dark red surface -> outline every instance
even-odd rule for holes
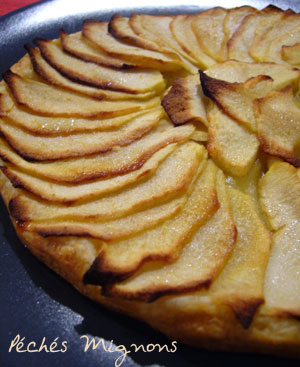
[[[0,2],[0,16],[4,15],[8,13],[23,7],[37,2],[41,0],[3,0],[1,1]]]

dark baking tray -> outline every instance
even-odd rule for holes
[[[121,353],[105,351],[102,346],[84,353],[84,341],[80,336],[85,335],[106,341],[106,349],[113,345],[124,345],[129,350],[132,343],[139,345],[158,344],[171,346],[171,341],[146,325],[125,316],[111,312],[83,297],[62,279],[33,257],[19,241],[11,224],[5,206],[1,200],[0,205],[0,241],[1,245],[0,262],[0,305],[1,309],[0,330],[0,367],[52,367],[56,366],[87,367],[94,366],[113,367]],[[128,15],[132,12],[142,12],[151,14],[168,13],[196,12],[217,5],[228,7],[238,6],[246,4],[261,8],[267,5],[268,1],[215,1],[209,3],[205,1],[190,1],[183,6],[180,2],[166,0],[157,7],[154,1],[140,0],[138,7],[134,3],[111,0],[104,4],[100,1],[84,0],[80,2],[67,0],[48,0],[24,8],[0,18],[0,67],[1,75],[25,53],[23,45],[36,37],[57,38],[59,29],[63,27],[68,32],[75,32],[81,28],[82,20],[88,18],[100,18],[107,21],[113,13],[118,12],[123,15]],[[252,366],[258,363],[275,366],[298,366],[300,362],[267,356],[262,356],[247,354],[211,352],[178,344],[176,353],[165,352],[131,352],[121,365],[125,367],[138,366],[193,367],[227,364],[233,366]],[[66,353],[41,351],[36,353],[9,351],[10,344],[18,334],[26,345],[33,340],[39,348],[45,336],[45,343],[50,349],[50,345],[56,338],[57,346],[56,350],[61,349],[63,340],[68,343]],[[300,1],[273,1],[272,4],[300,11]]]

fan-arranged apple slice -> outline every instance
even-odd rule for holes
[[[189,72],[193,73],[197,73],[197,61],[188,53],[183,49],[174,37],[171,30],[171,24],[175,16],[169,15],[158,15],[160,16],[140,14],[142,15],[135,15],[135,17],[140,17],[140,24],[143,29],[141,34],[146,38],[161,45],[162,49],[168,48],[177,54],[180,58],[184,66]]]
[[[255,101],[255,109],[257,124],[257,133],[262,150],[267,153],[283,159],[300,168],[300,159],[297,154],[300,143],[300,106],[298,101],[294,97],[292,87],[287,87],[280,91],[274,91],[264,98]]]
[[[201,71],[200,76],[202,88],[206,96],[210,98],[229,116],[247,127],[254,132],[256,131],[256,121],[253,109],[253,103],[254,99],[266,96],[273,88],[273,81],[270,77],[261,75],[250,79],[243,83],[231,83],[217,79],[211,78]]]
[[[199,122],[207,126],[207,121],[205,103],[205,97],[202,91],[198,75],[194,75],[183,78],[178,78],[174,83],[162,100],[162,105],[175,126],[184,124],[190,122]]]
[[[121,191],[80,204],[71,206],[61,205],[47,201],[41,201],[36,199],[24,192],[12,199],[9,205],[11,215],[20,222],[35,221],[47,221],[52,219],[63,220],[73,220],[77,219],[88,220],[103,220],[121,217],[151,207],[162,204],[187,191],[188,188],[196,173],[200,163],[205,156],[205,148],[194,142],[190,142],[181,147],[162,162],[155,172],[155,174],[147,180],[128,186]]]
[[[202,51],[195,34],[192,29],[191,24],[195,15],[185,14],[176,15],[170,24],[170,28],[174,37],[180,45],[183,50],[197,61],[197,65],[203,70],[216,63],[216,61],[212,58]]]
[[[116,296],[128,299],[147,301],[152,301],[159,297],[169,294],[180,293],[209,287],[225,264],[235,242],[236,234],[235,226],[231,216],[223,174],[218,170],[216,182],[217,193],[220,206],[212,218],[199,228],[182,250],[178,258],[175,262],[168,264],[155,262],[146,264],[138,272],[128,279],[121,283],[114,284],[104,287],[103,293],[112,296]]]
[[[178,58],[174,58],[163,54],[161,52],[157,52],[137,47],[120,42],[108,33],[108,23],[104,22],[90,21],[85,21],[83,25],[82,34],[87,39],[93,44],[97,46],[110,56],[119,58],[130,62],[145,68],[153,68],[159,70],[178,70],[182,68],[182,63]]]
[[[43,57],[56,69],[63,75],[76,82],[100,88],[136,94],[139,93],[143,93],[153,89],[160,90],[164,87],[163,79],[159,71],[155,70],[141,71],[132,71],[116,70],[80,60],[65,53],[57,43],[51,41],[40,39],[36,39],[35,42],[38,46]]]
[[[273,62],[282,63],[283,61],[281,55],[281,49],[283,45],[289,46],[294,44],[300,41],[299,26],[300,28],[300,15],[288,12],[275,27],[271,28],[259,41],[257,47],[259,51],[257,49],[257,58],[260,61],[269,61]]]
[[[59,87],[64,88],[95,98],[109,100],[137,99],[146,99],[154,96],[158,92],[154,90],[143,93],[134,94],[130,93],[119,92],[106,89],[106,90],[93,87],[74,82],[72,80],[68,79],[62,75],[47,62],[42,57],[38,48],[34,48],[29,45],[26,45],[26,48],[30,56],[31,61],[35,72],[42,78],[51,84]],[[31,65],[27,66],[31,68]]]
[[[292,65],[294,65],[298,66],[300,63],[300,42],[299,42],[287,47],[286,45],[282,46],[281,55],[283,60]]]
[[[144,108],[149,108],[153,107],[159,103],[159,97],[155,97],[149,100],[143,101],[136,101],[132,100],[124,101],[98,101],[94,99],[78,95],[78,94],[43,83],[29,79],[24,78],[9,71],[4,74],[5,80],[18,104],[27,108],[34,113],[50,116],[81,117],[101,118],[118,116],[138,111]]]
[[[155,153],[141,168],[127,174],[105,179],[90,181],[77,184],[71,184],[59,182],[33,175],[26,171],[11,165],[7,165],[1,168],[3,173],[7,176],[15,188],[20,188],[37,196],[42,199],[60,203],[71,204],[86,200],[90,200],[94,197],[112,193],[112,192],[123,189],[127,185],[135,183],[140,180],[149,178],[155,171],[161,162],[176,149],[177,143],[166,146]]]
[[[113,150],[115,146],[125,146],[142,137],[153,129],[158,123],[163,113],[163,109],[159,108],[147,113],[141,115],[129,122],[123,127],[117,130],[93,132],[63,136],[57,136],[51,137],[34,135],[4,120],[0,120],[0,131],[6,140],[20,155],[26,159],[35,160],[45,160],[60,159],[97,153],[104,153]]]
[[[218,301],[231,307],[237,318],[240,321],[244,328],[248,328],[258,307],[264,302],[264,279],[271,243],[271,237],[264,224],[257,214],[256,210],[250,197],[235,189],[229,189],[228,191],[233,218],[237,229],[237,240],[230,257],[224,268],[216,280],[213,282],[209,293]]]
[[[118,58],[111,57],[100,49],[96,47],[85,38],[83,36],[81,32],[77,32],[72,34],[68,34],[64,31],[60,29],[60,37],[61,45],[64,51],[78,58],[88,62],[92,62],[99,65],[113,68],[118,69],[131,69],[139,67],[133,63],[127,62]]]
[[[233,9],[228,9],[227,13],[224,19],[223,25],[224,37],[222,45],[222,49],[221,53],[227,58],[228,58],[227,44],[229,39],[231,39],[232,36],[236,30],[242,22],[246,16],[257,12],[257,10],[252,7],[248,6],[240,6],[242,7],[231,8]]]
[[[103,119],[95,118],[61,117],[52,117],[33,114],[19,105],[16,105],[6,90],[4,94],[0,94],[0,101],[4,102],[0,106],[0,116],[33,133],[43,136],[54,136],[74,133],[78,133],[96,131],[105,131],[119,128],[126,123],[145,113],[150,112],[150,109],[146,109],[142,111],[127,114],[111,118],[105,118]]]
[[[142,139],[122,148],[111,152],[83,157],[67,159],[49,162],[39,162],[35,163],[26,161],[16,154],[3,139],[0,139],[0,155],[2,159],[14,165],[20,169],[30,172],[31,174],[40,176],[61,182],[76,183],[99,178],[107,178],[128,173],[137,170],[142,167],[149,158],[156,152],[169,144],[186,141],[192,134],[194,130],[194,126],[188,125],[176,128],[172,128],[167,124],[162,122],[158,128],[148,134]]]
[[[79,236],[90,237],[107,242],[120,240],[137,234],[141,232],[159,225],[165,221],[170,219],[179,214],[188,198],[186,194],[168,202],[124,217],[111,220],[101,221],[95,221],[91,220],[87,221],[72,220],[37,222],[32,222],[25,227],[43,236]]]
[[[227,13],[226,9],[218,7],[200,13],[196,15],[193,19],[192,24],[192,28],[194,32],[202,50],[208,55],[214,59],[219,62],[226,59],[226,55],[222,47],[224,39],[223,23]]]
[[[295,89],[298,88],[300,73],[299,69],[293,68],[289,66],[266,62],[258,63],[242,62],[233,60],[229,60],[224,62],[214,65],[205,71],[205,74],[213,78],[223,80],[232,83],[237,82],[242,83],[251,78],[261,75],[265,75],[271,77],[273,80],[273,88],[277,90],[281,89],[291,84]]]
[[[299,318],[300,314],[300,275],[299,271],[300,261],[300,253],[299,244],[300,226],[299,222],[300,218],[300,179],[297,173],[297,169],[285,162],[280,162],[272,165],[268,172],[260,181],[259,189],[260,193],[260,201],[264,212],[269,221],[272,228],[275,232],[273,236],[273,244],[266,273],[265,284],[266,312],[282,316],[294,316]]]
[[[277,38],[281,36],[285,28],[287,28],[286,32],[290,32],[293,27],[297,25],[297,14],[295,18],[294,12],[289,9],[283,12],[279,18],[280,11],[272,17],[264,18],[260,21],[256,29],[255,36],[249,52],[253,59],[257,61],[266,61],[265,54],[266,56],[267,51],[273,42],[278,40]],[[275,61],[274,59],[269,61]]]
[[[300,190],[300,179],[297,173],[297,169],[291,165],[285,162],[278,162],[273,164],[266,174],[266,175],[262,177],[259,183],[259,197],[262,209],[266,215],[272,230],[276,231],[282,228],[292,222],[298,221],[300,214],[300,198],[299,194]]]
[[[131,45],[158,52],[161,52],[170,56],[176,59],[179,59],[177,55],[168,48],[164,49],[159,45],[151,40],[141,37],[137,34],[133,30],[130,25],[130,19],[125,17],[120,16],[119,14],[114,14],[116,15],[112,16],[108,25],[108,30],[112,35],[113,37]]]
[[[192,191],[182,211],[173,219],[169,220],[157,227],[125,240],[110,243],[103,248],[84,277],[84,281],[93,284],[104,284],[119,281],[127,278],[140,268],[145,262],[152,261],[166,261],[171,262],[178,258],[183,247],[189,240],[193,233],[211,217],[219,207],[216,190],[216,178],[217,168],[210,160],[204,169],[197,178]]]
[[[210,155],[217,164],[228,174],[235,176],[242,176],[247,174],[251,168],[257,156],[259,146],[259,142],[256,135],[224,113],[222,111],[217,105],[212,102],[208,110],[208,119],[209,123],[208,132],[208,143],[207,148]]]
[[[237,60],[242,61],[249,62],[253,61],[253,59],[249,52],[250,49],[255,39],[256,35],[260,35],[268,31],[269,27],[270,27],[278,21],[279,21],[283,14],[282,10],[272,5],[270,5],[265,8],[259,12],[247,15],[239,26],[235,31],[232,36],[229,40],[227,45],[228,53],[228,58]]]

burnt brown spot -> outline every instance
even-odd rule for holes
[[[258,299],[238,300],[235,301],[227,304],[230,306],[234,313],[238,321],[240,322],[244,329],[248,329],[250,326],[252,322],[254,316],[259,306],[264,303],[264,299],[260,298],[256,298]]]

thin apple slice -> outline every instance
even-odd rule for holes
[[[51,117],[32,114],[14,103],[14,102],[6,90],[4,95],[0,93],[0,110],[0,116],[33,133],[43,136],[56,136],[60,134],[66,134],[87,132],[96,131],[105,131],[120,128],[129,121],[143,114],[151,111],[149,108],[142,111],[131,113],[116,117],[103,119],[96,118],[92,119],[88,119],[72,117]]]
[[[159,166],[152,177],[138,184],[131,185],[118,192],[80,204],[71,206],[61,205],[47,201],[38,200],[24,192],[12,199],[9,205],[11,215],[20,222],[36,221],[61,220],[104,220],[122,217],[129,214],[162,204],[186,192],[197,171],[200,163],[206,156],[206,151],[204,147],[194,142],[188,142],[173,153]]]
[[[136,112],[145,108],[150,108],[159,103],[159,97],[155,97],[149,100],[143,101],[100,101],[79,95],[70,91],[63,90],[50,85],[22,77],[9,71],[4,74],[4,78],[18,104],[27,108],[34,113],[41,114],[47,116],[82,117],[100,118],[120,116],[129,113]]]
[[[106,89],[136,94],[146,92],[155,89],[159,91],[164,87],[163,79],[159,71],[141,71],[132,71],[116,70],[80,60],[69,55],[63,51],[59,45],[52,41],[40,39],[35,39],[35,42],[38,46],[44,59],[52,66],[62,74],[73,81],[102,89]]]
[[[247,174],[251,168],[257,156],[259,145],[256,135],[224,113],[218,107],[216,104],[212,103],[208,111],[208,119],[209,123],[208,132],[208,143],[207,148],[209,153],[215,162],[227,173],[234,176],[243,176]]]
[[[161,148],[173,143],[186,141],[192,134],[195,130],[193,126],[187,125],[175,128],[171,128],[167,123],[161,122],[158,128],[148,134],[142,139],[122,148],[111,152],[84,157],[72,158],[51,162],[39,162],[35,163],[26,161],[16,154],[3,139],[0,139],[0,155],[2,159],[14,165],[20,169],[25,170],[32,174],[61,182],[76,183],[99,178],[107,178],[119,175],[123,175],[141,168],[150,157]]]
[[[170,154],[175,150],[177,143],[166,146],[155,153],[154,153],[152,157],[139,169],[124,175],[114,177],[106,179],[96,180],[86,183],[72,184],[62,183],[32,175],[27,172],[7,164],[1,168],[3,173],[5,174],[15,188],[20,188],[37,196],[42,199],[60,203],[72,204],[106,194],[122,189],[128,185],[137,182],[142,179],[146,179],[153,175],[160,163]]]
[[[281,47],[284,45],[293,45],[300,41],[299,27],[300,25],[300,15],[288,12],[282,18],[278,24],[272,28],[265,34],[261,37],[256,47],[260,50],[254,50],[257,54],[257,58],[260,61],[268,61],[282,63],[283,61],[281,57]]]
[[[26,45],[26,48],[30,56],[31,61],[35,72],[41,77],[49,83],[53,85],[80,93],[95,98],[109,100],[139,99],[146,99],[152,97],[156,94],[155,90],[137,94],[127,93],[101,89],[76,83],[66,78],[62,75],[48,63],[44,59],[41,54],[38,48],[34,48],[29,45]],[[21,72],[24,73],[24,70]]]
[[[279,16],[280,12],[272,17],[262,18],[259,23],[256,29],[255,36],[252,44],[249,50],[249,52],[253,59],[257,61],[276,61],[274,60],[266,60],[265,55],[272,42],[285,31],[289,32],[291,30],[292,24],[290,23],[294,23],[295,16],[294,12],[289,9],[283,12],[281,16]]]
[[[95,221],[78,221],[74,220],[66,221],[59,221],[33,222],[26,226],[27,230],[33,231],[43,236],[77,236],[92,237],[106,242],[119,240],[134,235],[158,225],[172,218],[180,213],[187,199],[187,195],[183,195],[169,202],[120,218],[103,222]]]
[[[192,24],[192,28],[194,32],[202,50],[208,55],[214,59],[219,62],[225,60],[226,56],[222,47],[224,40],[223,23],[227,13],[226,9],[218,7],[200,13],[196,15],[193,19]]]
[[[220,206],[212,218],[199,228],[191,239],[182,250],[177,260],[170,264],[166,264],[154,262],[147,264],[131,277],[121,283],[114,284],[104,287],[103,292],[106,296],[115,296],[132,300],[148,301],[152,301],[164,295],[188,292],[203,288],[208,288],[225,264],[234,245],[236,236],[236,229],[230,213],[230,208],[227,196],[224,176],[219,169],[217,176],[216,184],[218,199]]]
[[[236,30],[240,25],[243,21],[245,17],[249,15],[257,12],[258,11],[254,8],[250,6],[240,6],[242,7],[231,8],[233,9],[228,9],[226,16],[225,16],[223,24],[224,38],[222,45],[222,49],[221,53],[228,56],[227,45],[228,40],[230,39]]]
[[[253,318],[258,308],[264,301],[264,277],[271,245],[271,237],[263,222],[258,215],[250,197],[235,189],[228,189],[233,219],[237,227],[237,240],[230,257],[224,268],[212,285],[210,291],[211,296],[218,301],[231,307],[237,318],[245,329],[250,327]]]
[[[180,14],[176,15],[170,24],[170,28],[174,37],[180,45],[183,50],[197,61],[197,65],[202,70],[206,69],[212,65],[216,63],[216,61],[204,52],[203,52],[193,31],[191,24],[195,15],[185,14]]]
[[[211,78],[204,73],[200,72],[201,85],[205,95],[210,98],[228,115],[254,132],[256,132],[256,121],[253,109],[253,103],[254,99],[266,96],[273,88],[273,81],[270,77],[261,75],[250,79],[243,83],[231,83],[217,79]]]
[[[192,73],[197,73],[197,61],[188,53],[182,48],[173,35],[171,29],[171,24],[175,16],[169,15],[158,15],[160,16],[142,14],[138,15],[141,19],[140,23],[144,30],[143,36],[155,42],[157,40],[159,45],[162,45],[163,48],[169,48],[174,51],[180,58],[186,69]]]
[[[159,70],[177,70],[182,68],[182,64],[180,60],[167,56],[162,53],[136,47],[120,42],[108,33],[108,23],[104,22],[90,21],[85,21],[83,25],[82,32],[83,36],[110,56],[119,58],[130,62],[145,68],[153,68]]]
[[[249,15],[254,13],[254,14],[258,13],[256,9],[250,6],[240,6],[242,7],[237,7],[229,9],[228,10],[223,23],[223,28],[225,36],[225,39],[229,40],[232,36],[235,31],[240,25],[243,21],[245,17]]]
[[[134,63],[126,62],[120,59],[112,57],[108,55],[100,49],[93,46],[88,40],[83,37],[82,32],[78,32],[70,34],[68,34],[64,31],[60,29],[60,38],[62,47],[64,51],[78,58],[88,62],[92,62],[99,65],[113,68],[118,69],[132,69],[138,67]]]
[[[122,241],[112,242],[104,247],[94,261],[91,267],[84,276],[84,283],[99,284],[103,285],[126,279],[138,270],[145,262],[154,261],[165,261],[170,262],[174,261],[179,257],[181,250],[186,244],[195,231],[209,219],[219,207],[216,190],[216,178],[217,168],[210,160],[204,170],[196,180],[194,187],[182,211],[174,218],[150,230],[145,231],[138,235]]]
[[[299,243],[300,227],[299,223],[300,217],[299,203],[300,193],[300,179],[297,173],[297,169],[285,162],[280,162],[272,165],[264,177],[260,180],[260,198],[263,210],[269,221],[275,233],[273,237],[273,243],[265,278],[265,284],[266,312],[280,316],[300,316],[300,275],[299,271],[300,261],[300,254]]]
[[[23,157],[28,160],[34,160],[38,161],[45,160],[60,159],[97,153],[105,153],[113,150],[115,146],[125,146],[142,137],[153,129],[157,125],[163,114],[163,110],[159,108],[147,113],[141,115],[134,119],[118,130],[93,132],[63,136],[47,137],[34,135],[4,120],[0,120],[0,131],[7,142]]]
[[[282,46],[281,55],[283,60],[292,65],[294,65],[298,66],[300,63],[300,42],[294,44],[293,45],[287,46],[286,45]]]
[[[285,47],[294,46],[298,42],[300,42],[300,32],[299,34],[300,19],[299,14],[292,14],[286,22],[287,24],[285,28],[280,27],[276,33],[276,39],[274,39],[270,42],[264,57],[266,60],[280,63],[284,63],[285,61],[282,56],[282,51]],[[280,37],[280,30],[282,34]],[[273,33],[272,31],[268,33]],[[275,33],[273,36],[275,37]]]
[[[233,34],[229,40],[227,46],[228,54],[228,58],[237,60],[241,61],[250,62],[254,60],[249,53],[252,44],[255,38],[256,32],[260,31],[260,27],[263,28],[260,24],[265,25],[267,31],[268,21],[272,20],[274,23],[282,17],[283,11],[280,9],[272,5],[270,5],[265,8],[259,12],[246,16],[242,22]]]
[[[255,101],[255,109],[257,124],[257,135],[259,139],[262,150],[269,154],[283,159],[300,168],[300,160],[297,154],[300,142],[300,108],[299,103],[294,97],[292,87],[287,87],[280,91],[274,91],[264,98]]]
[[[114,14],[111,18],[108,26],[108,30],[114,38],[129,44],[135,46],[154,51],[161,52],[167,54],[176,59],[179,59],[177,55],[169,49],[164,49],[159,45],[151,40],[141,37],[137,34],[133,30],[130,25],[130,19],[126,17],[122,17],[122,16],[118,14]]]
[[[299,194],[300,190],[300,180],[297,174],[297,169],[291,165],[285,162],[278,162],[273,164],[266,174],[261,179],[259,183],[259,197],[262,209],[266,215],[272,230],[276,231],[292,222],[298,221],[300,214],[300,198]]]
[[[227,61],[214,65],[205,71],[205,74],[213,78],[223,80],[232,83],[237,82],[241,83],[246,81],[251,78],[261,75],[265,75],[271,77],[273,80],[273,88],[277,90],[281,89],[291,84],[296,89],[298,89],[300,75],[300,71],[297,69],[289,66],[272,63],[257,63],[243,62],[232,60]]]
[[[207,126],[207,121],[205,105],[205,97],[202,91],[198,74],[184,78],[178,78],[167,93],[162,100],[162,105],[175,126],[184,124],[190,122],[200,122]]]
[[[299,272],[300,262],[299,239],[300,233],[299,216],[297,222],[293,222],[276,232],[273,237],[273,244],[266,273],[265,282],[265,296],[266,302],[265,307],[268,313],[281,317],[294,317],[299,319],[300,315],[300,279]]]

